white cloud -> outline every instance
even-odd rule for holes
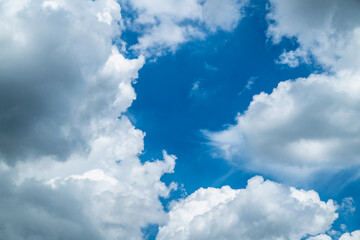
[[[341,236],[339,240],[359,240],[360,238],[360,230],[356,231],[355,231],[351,233],[346,233]]]
[[[203,20],[207,27],[213,32],[221,29],[226,31],[230,31],[234,29],[238,23],[241,18],[243,13],[242,13],[244,5],[248,1],[228,0],[219,1],[215,0],[206,0],[203,6]]]
[[[233,163],[257,172],[265,172],[275,177],[284,177],[288,181],[303,182],[321,170],[325,175],[344,168],[350,168],[359,164],[360,152],[358,147],[360,143],[360,126],[358,122],[360,115],[359,100],[360,90],[358,65],[360,60],[357,50],[360,44],[359,2],[354,0],[344,2],[339,0],[301,1],[271,0],[268,16],[269,23],[268,34],[276,45],[285,37],[297,40],[299,47],[295,49],[286,49],[276,62],[283,64],[287,64],[291,67],[296,67],[301,63],[310,64],[313,59],[329,73],[317,74],[312,74],[306,78],[302,78],[281,82],[270,94],[262,93],[255,95],[247,110],[236,117],[236,124],[226,125],[225,129],[217,132],[203,131],[210,140],[210,144],[214,146],[217,154]],[[183,228],[189,239],[196,233],[196,229],[205,229],[210,226],[223,226],[219,223],[212,225],[212,214],[206,213],[193,218],[206,219],[207,224],[201,225],[195,220],[188,220]],[[325,236],[324,231],[310,233],[308,239],[317,240],[330,240],[339,233],[333,230]],[[353,212],[350,199],[345,199],[343,206],[344,214]],[[360,239],[356,230],[353,234],[346,233],[341,236],[339,240],[352,239]],[[223,239],[235,239],[226,234],[235,230],[224,231]],[[274,239],[301,239],[302,235],[297,237],[279,237]],[[226,216],[231,216],[235,212],[232,208]],[[230,203],[224,203],[220,208],[224,208]],[[247,239],[262,239],[252,236]],[[186,200],[178,206],[186,205]],[[264,239],[272,239],[267,235]],[[272,198],[264,196],[266,200]],[[345,230],[346,226],[341,227]]]
[[[175,52],[177,49],[179,44],[186,42],[195,37],[203,38],[204,34],[200,32],[195,28],[191,26],[187,26],[183,27],[171,21],[164,21],[148,30],[146,34],[139,38],[139,43],[133,47],[140,50],[140,51],[148,56],[154,55],[160,55],[165,53],[168,51]]]
[[[295,51],[291,51],[293,50],[287,52],[285,51],[280,55],[278,60],[276,62],[280,64],[285,64],[292,68],[298,67],[302,62],[306,63],[310,63],[310,60],[307,52],[299,48],[298,47]]]
[[[167,51],[175,51],[180,44],[195,39],[201,39],[211,32],[215,32],[219,30],[230,31],[234,29],[237,25],[242,16],[242,12],[247,0],[225,0],[221,1],[213,0],[207,0],[203,1],[193,0],[178,1],[174,0],[158,0],[154,1],[134,0],[123,0],[122,3],[127,3],[132,10],[136,12],[136,17],[133,19],[127,19],[126,23],[135,31],[139,31],[144,34],[138,38],[139,43],[133,46],[133,48],[148,56],[154,55],[160,55]]]
[[[342,213],[342,214],[347,215],[352,215],[355,211],[356,210],[355,203],[354,199],[352,197],[348,197],[343,199],[341,204],[340,209]],[[346,230],[346,225],[345,228]]]
[[[236,118],[237,123],[228,127],[222,131],[210,133],[206,133],[215,147],[219,149],[222,156],[235,163],[245,162],[248,166],[257,170],[269,170],[291,175],[287,170],[299,170],[304,172],[324,168],[345,168],[359,163],[360,152],[358,146],[360,142],[360,126],[357,120],[360,116],[360,111],[358,106],[360,89],[359,79],[360,75],[342,72],[334,76],[324,75],[312,75],[307,78],[302,78],[292,81],[281,82],[270,94],[263,93],[255,95],[247,110]]]
[[[339,237],[341,238],[337,238],[335,239],[344,240],[359,240],[360,238],[360,230],[349,233],[344,233],[344,234]],[[332,240],[332,238],[330,236],[323,234],[317,236],[308,238],[307,240]]]
[[[0,57],[0,189],[0,235],[4,239],[142,239],[141,229],[149,224],[165,223],[167,216],[158,197],[166,197],[177,185],[166,186],[160,179],[163,174],[173,172],[176,158],[164,152],[164,160],[141,163],[138,157],[143,149],[143,132],[136,129],[126,117],[116,118],[126,111],[136,97],[132,84],[144,62],[144,57],[131,60],[125,58],[112,44],[112,40],[120,35],[121,23],[120,7],[116,1],[110,0],[89,1],[85,0],[77,1],[60,0],[46,1],[0,1],[0,49],[2,53]]]
[[[360,62],[360,58],[357,52],[360,45],[360,17],[358,13],[360,8],[360,3],[356,0],[343,1],[339,0],[320,0],[315,2],[310,0],[299,0],[295,1],[277,0],[270,0],[270,10],[268,16],[270,23],[268,31],[268,35],[272,37],[274,42],[278,42],[284,37],[290,38],[295,37],[300,45],[296,51],[311,53],[318,62],[336,71],[340,69],[356,69]],[[306,59],[307,54],[300,54],[298,57]]]
[[[227,186],[220,189],[211,188],[198,190],[186,198],[173,204],[169,213],[169,222],[164,226],[160,227],[159,233],[157,239],[183,239],[241,239],[245,240],[262,239],[300,239],[308,234],[315,235],[324,232],[330,228],[332,223],[338,216],[336,212],[337,206],[330,200],[327,202],[321,201],[318,194],[314,191],[306,191],[288,187],[271,181],[264,181],[262,177],[254,177],[248,181],[248,186],[244,189],[234,190]]]
[[[133,126],[125,116],[117,119],[131,104],[136,97],[132,84],[145,61],[143,56],[129,61],[112,44],[113,39],[119,37],[123,24],[119,5],[115,0],[81,1],[60,0],[42,1],[38,0],[28,1],[9,0],[0,2],[0,52],[0,127],[0,235],[7,239],[142,239],[141,229],[149,224],[163,224],[159,238],[170,234],[167,229],[179,226],[189,230],[189,237],[210,239],[205,230],[212,226],[223,226],[224,228],[215,228],[217,236],[222,236],[224,230],[242,231],[244,239],[265,239],[267,231],[276,236],[298,237],[307,233],[316,234],[324,232],[337,217],[335,205],[331,202],[321,202],[316,192],[297,190],[257,178],[250,179],[247,189],[233,190],[228,187],[220,189],[200,189],[186,199],[175,204],[168,217],[158,197],[167,197],[176,184],[166,186],[161,180],[162,174],[174,172],[175,157],[164,152],[163,160],[141,163],[139,158],[144,146],[144,133]],[[201,38],[205,33],[193,24],[184,24],[189,20],[204,25],[208,31],[232,30],[240,19],[243,2],[228,0],[221,5],[214,1],[199,2],[195,1],[134,1],[130,2],[139,14],[139,18],[135,19],[135,25],[145,27],[145,33],[139,40],[138,48],[148,53],[152,48],[156,52],[165,49],[175,50],[178,45],[192,38]],[[262,231],[254,230],[246,218],[263,225]],[[350,88],[349,95],[356,96],[356,88]],[[233,228],[235,223],[244,225],[243,229]],[[165,226],[169,216],[171,221]],[[259,211],[261,206],[266,211]]]
[[[360,62],[359,57],[355,53],[360,43],[358,35],[360,31],[360,25],[357,20],[360,7],[358,1],[348,1],[344,3],[338,0],[324,1],[295,1],[271,0],[268,16],[269,23],[268,34],[276,44],[284,37],[295,38],[300,46],[295,50],[284,51],[277,63],[287,64],[291,67],[296,67],[301,63],[310,63],[311,54],[316,61],[326,68],[330,69],[332,73],[313,74],[308,77],[282,82],[269,94],[261,93],[254,97],[247,110],[236,118],[237,123],[221,131],[214,133],[206,133],[215,147],[220,150],[221,155],[236,164],[241,163],[252,169],[291,176],[295,174],[302,179],[315,171],[331,168],[337,170],[359,164],[360,151],[358,150],[360,129],[357,120],[360,115],[360,111],[358,105],[360,89],[359,81],[360,75],[357,67]]]
[[[166,222],[166,214],[158,198],[167,196],[171,188],[166,187],[160,180],[163,173],[173,171],[175,161],[174,157],[164,154],[164,161],[141,164],[137,158],[123,160],[118,165],[112,158],[97,159],[88,158],[84,159],[72,159],[64,163],[45,161],[41,165],[46,165],[49,172],[42,174],[44,168],[39,169],[37,165],[26,165],[32,169],[19,168],[1,172],[2,179],[0,205],[1,212],[0,223],[2,227],[0,231],[2,237],[9,239],[28,239],[32,237],[38,239],[80,239],[84,238],[91,239],[142,239],[141,229],[151,223],[156,224]],[[116,142],[108,141],[107,145],[98,143],[103,148],[114,151],[116,147]],[[17,174],[22,175],[25,170],[26,179],[22,179],[21,183],[15,183],[12,178]],[[55,177],[65,175],[66,171],[81,172],[81,174],[72,174],[66,177]],[[51,179],[50,174],[55,178]]]

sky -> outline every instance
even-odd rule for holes
[[[94,239],[219,240],[360,240],[360,104],[360,53],[360,2],[356,0],[220,0],[77,0],[0,0],[0,238],[12,240]]]

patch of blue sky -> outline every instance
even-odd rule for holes
[[[235,187],[243,187],[251,173],[233,171],[231,166],[221,160],[212,158],[211,151],[200,131],[202,129],[217,130],[223,127],[224,123],[233,123],[237,112],[242,112],[246,110],[254,94],[264,91],[269,93],[281,81],[307,76],[315,70],[312,66],[304,65],[294,69],[282,65],[276,64],[274,60],[280,55],[284,47],[288,48],[296,44],[292,41],[284,41],[279,45],[272,45],[266,37],[266,31],[265,12],[262,5],[252,9],[257,12],[244,18],[232,33],[220,32],[209,37],[205,40],[192,41],[185,44],[175,53],[160,57],[156,61],[147,63],[139,72],[139,79],[135,87],[137,98],[129,110],[129,116],[136,121],[134,125],[147,133],[145,140],[145,151],[142,157],[143,160],[160,157],[161,149],[165,148],[169,153],[174,154],[178,157],[175,173],[164,177],[184,184],[187,191],[192,192],[200,187],[228,185]],[[250,89],[240,94],[247,85],[250,78],[256,78]],[[233,172],[232,177],[224,178],[229,172]]]
[[[200,187],[220,187],[224,185],[229,185],[233,188],[243,188],[249,178],[258,173],[231,166],[225,161],[214,156],[201,133],[200,129],[218,130],[224,127],[225,123],[234,123],[236,114],[244,112],[247,108],[254,95],[263,91],[269,93],[282,81],[307,76],[312,73],[325,71],[310,58],[311,64],[300,63],[298,67],[293,68],[276,62],[284,50],[295,50],[298,46],[295,39],[285,39],[277,45],[273,45],[266,35],[267,24],[265,19],[266,11],[263,1],[253,1],[252,5],[247,10],[247,15],[232,33],[219,32],[208,37],[204,40],[191,41],[183,44],[177,52],[158,57],[155,61],[149,62],[139,71],[139,79],[135,87],[137,98],[129,110],[128,115],[133,121],[136,127],[146,132],[144,154],[140,157],[144,161],[161,157],[161,150],[165,149],[178,157],[175,173],[165,175],[162,179],[169,184],[172,180],[181,184],[189,195]],[[340,206],[343,198],[354,197],[354,208],[360,208],[360,185],[358,180],[345,186],[341,184],[350,174],[342,172],[330,179],[323,176],[318,177],[318,186],[300,186],[306,189],[313,189],[319,192],[321,198],[336,200]],[[346,224],[346,231],[352,231],[359,228],[360,219],[359,214],[341,213],[333,228],[341,231]],[[134,31],[125,31],[122,36],[129,43],[136,44],[138,34]],[[179,191],[172,194],[169,199],[161,199],[166,207],[171,200],[184,196],[184,191]]]
[[[159,230],[159,225],[155,224],[151,224],[147,226],[142,229],[143,237],[144,240],[155,240]]]

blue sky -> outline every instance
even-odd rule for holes
[[[186,43],[176,53],[160,57],[154,62],[148,63],[139,72],[139,80],[134,87],[138,97],[128,111],[136,126],[147,133],[145,140],[145,152],[141,159],[147,160],[161,154],[161,150],[165,149],[178,156],[177,170],[172,177],[178,174],[185,176],[180,182],[190,181],[188,187],[194,190],[201,186],[215,186],[214,184],[219,178],[228,173],[232,168],[219,159],[212,159],[211,154],[211,149],[206,143],[207,141],[201,133],[201,129],[217,130],[223,128],[223,125],[234,123],[236,114],[245,111],[254,95],[264,91],[269,93],[281,81],[307,76],[313,71],[318,70],[311,66],[302,66],[296,69],[276,64],[274,60],[280,55],[284,47],[283,45],[275,46],[267,42],[266,34],[265,9],[264,5],[259,3],[251,9],[254,13],[242,20],[238,27],[231,33],[221,32],[207,38],[206,40]],[[251,79],[255,79],[250,89],[246,89],[247,82]],[[187,180],[188,171],[193,171],[194,178]],[[199,89],[192,93],[192,89],[195,83],[199,83]],[[207,170],[202,168],[205,161],[207,165]],[[286,41],[284,46],[293,45]],[[194,181],[201,181],[197,185]]]
[[[41,0],[35,1],[2,1],[0,5],[0,84],[0,235],[7,239],[168,239],[317,240],[360,240],[360,175],[359,74],[360,19],[357,14],[360,6],[356,0],[344,2],[337,0],[268,0],[183,0],[94,0]]]
[[[282,81],[308,76],[312,73],[317,73],[325,71],[317,64],[302,64],[296,68],[292,68],[286,65],[277,64],[275,60],[279,57],[284,49],[295,49],[299,46],[295,39],[285,39],[277,45],[270,43],[266,35],[267,22],[263,20],[266,15],[265,2],[259,1],[252,1],[253,5],[246,10],[252,13],[246,16],[232,32],[220,32],[209,37],[205,40],[186,43],[175,53],[171,53],[145,65],[139,72],[139,79],[135,86],[137,98],[127,113],[136,126],[146,132],[144,154],[140,157],[144,161],[160,157],[161,149],[165,149],[179,158],[177,162],[174,174],[163,176],[164,181],[175,181],[183,184],[188,195],[201,187],[220,187],[224,185],[229,185],[233,188],[244,188],[248,179],[259,173],[227,164],[225,160],[214,156],[206,138],[202,133],[201,129],[218,130],[224,128],[224,124],[233,124],[237,112],[242,113],[248,108],[253,95],[263,92],[270,93]],[[335,177],[331,175],[324,175],[316,185],[304,183],[297,183],[303,188],[317,190],[321,196],[327,199],[334,199],[340,203],[345,197],[352,197],[356,204],[358,198],[359,182],[355,181],[344,187],[342,182],[354,173],[346,171]],[[336,228],[340,229],[340,224],[346,223],[350,231],[357,230],[360,219],[356,214],[343,214],[335,224]],[[254,82],[250,88],[246,88],[247,82],[253,78]],[[195,82],[199,85],[198,91],[192,91]],[[165,205],[174,198],[172,197],[163,201]],[[181,191],[173,197],[180,197]],[[265,176],[271,180],[275,176]]]

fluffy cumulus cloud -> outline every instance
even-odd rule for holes
[[[318,194],[314,191],[306,191],[288,187],[271,181],[266,181],[261,177],[254,177],[248,181],[248,186],[244,189],[235,190],[226,186],[219,189],[210,188],[206,189],[199,189],[188,197],[173,204],[169,214],[169,222],[164,226],[160,227],[159,233],[157,239],[245,239],[243,240],[262,239],[301,239],[309,235],[315,235],[324,232],[330,228],[332,223],[337,217],[337,206],[330,200],[327,202],[321,201]]]
[[[148,1],[134,0],[122,2],[135,17],[122,19],[120,4],[114,0],[80,1],[62,0],[7,0],[0,2],[0,162],[0,236],[5,239],[143,239],[142,229],[151,224],[161,224],[158,239],[237,239],[239,235],[244,239],[299,239],[304,236],[323,234],[337,217],[337,206],[330,200],[326,202],[320,200],[317,192],[294,189],[257,177],[250,180],[246,189],[234,190],[228,187],[217,189],[199,189],[187,198],[174,203],[169,213],[165,212],[159,198],[167,197],[176,184],[172,183],[168,186],[160,180],[163,175],[174,171],[176,157],[163,152],[163,159],[143,163],[138,159],[144,148],[144,133],[134,127],[130,120],[123,114],[131,105],[136,96],[132,85],[145,61],[143,56],[128,60],[113,44],[119,42],[125,26],[144,32],[135,48],[146,54],[176,49],[179,44],[218,30],[232,31],[241,17],[241,11],[246,1],[225,0],[187,1]],[[346,157],[345,163],[351,164],[359,153],[355,147],[359,126],[351,120],[358,117],[357,99],[359,95],[356,75],[343,73],[332,77],[316,75],[309,78],[283,83],[271,94],[261,94],[255,98],[247,113],[238,117],[239,124],[213,136],[222,147],[222,134],[229,135],[225,149],[229,155],[242,154],[235,146],[236,141],[250,142],[255,150],[269,142],[282,146],[284,137],[292,141],[282,155],[276,155],[271,145],[257,153],[259,158],[267,154],[277,156],[270,161],[282,162],[296,150],[300,155],[292,160],[297,163],[305,159],[315,165],[330,162],[336,165],[341,154]],[[292,123],[298,125],[301,138],[290,137],[285,133]],[[280,130],[275,141],[256,137],[266,133],[274,133],[273,128]],[[358,232],[343,235],[341,240],[356,239]],[[297,115],[306,113],[315,111],[317,115],[310,114],[300,121]],[[304,130],[306,124],[317,123],[312,130]],[[329,124],[324,124],[319,120],[323,115],[329,119]],[[312,103],[301,102],[304,97],[314,99]],[[346,142],[347,148],[340,149],[341,142]],[[335,100],[330,95],[338,96]]]
[[[135,97],[131,84],[133,78],[137,77],[137,72],[144,62],[142,58],[130,61],[123,58],[116,49],[112,49],[111,39],[117,35],[118,29],[117,21],[121,21],[119,5],[113,1],[81,1],[74,3],[66,1],[1,1],[0,6],[1,15],[0,22],[2,30],[0,34],[1,63],[0,70],[0,109],[1,113],[0,122],[0,152],[6,162],[12,163],[18,160],[23,160],[31,155],[52,155],[61,158],[66,158],[73,149],[86,148],[86,143],[88,124],[96,118],[100,119],[110,110],[109,105],[116,104],[114,114],[119,114],[127,108]],[[114,103],[115,99],[120,92],[122,99]],[[103,16],[108,16],[106,22]]]
[[[132,17],[125,19],[126,25],[143,34],[138,38],[138,43],[132,47],[146,55],[154,54],[158,55],[166,51],[175,51],[179,45],[192,39],[201,39],[209,33],[219,30],[230,31],[236,27],[243,14],[242,13],[247,0],[225,0],[221,1],[213,0],[187,0],[183,1],[169,0],[158,0],[154,1],[138,0],[121,0],[134,12]]]
[[[174,157],[164,154],[164,161],[158,161],[142,165],[137,158],[124,160],[120,165],[109,159],[107,165],[98,163],[92,167],[85,165],[97,161],[106,160],[101,158],[72,160],[63,165],[49,161],[28,166],[32,169],[1,169],[1,188],[2,194],[0,202],[1,217],[0,215],[1,236],[7,239],[136,239],[142,239],[141,229],[151,223],[165,223],[166,215],[158,197],[166,197],[171,190],[159,180],[163,173],[172,171],[174,166]],[[114,142],[110,141],[106,144],[99,144],[111,151],[115,151]],[[23,174],[23,170],[27,172],[26,177],[20,180],[13,176]],[[47,167],[47,174],[43,175],[38,166]],[[67,175],[73,168],[74,174]]]
[[[129,107],[136,96],[132,84],[144,62],[144,57],[128,60],[111,43],[119,36],[122,25],[119,4],[114,0],[82,1],[53,0],[49,1],[21,1],[0,1],[0,49],[2,53],[0,57],[0,192],[0,236],[5,239],[142,239],[141,229],[149,224],[165,223],[166,217],[158,197],[166,197],[175,185],[166,186],[160,179],[163,174],[173,172],[176,158],[164,152],[164,160],[141,163],[138,156],[142,152],[144,133],[136,129],[125,116],[118,118]]]
[[[360,116],[359,95],[360,91],[359,76],[351,74],[338,74],[334,76],[324,75],[313,75],[293,81],[282,82],[275,88],[271,94],[262,93],[254,97],[247,111],[237,117],[237,123],[222,131],[208,134],[214,145],[219,148],[225,157],[233,161],[252,159],[250,164],[270,168],[289,166],[295,168],[321,168],[329,166],[336,168],[348,167],[359,163],[360,152],[358,146],[360,142],[360,126],[357,120]]]
[[[356,231],[355,231],[351,233],[346,233],[341,236],[339,240],[356,240],[360,239],[360,230]]]
[[[285,62],[287,56],[289,61],[287,63],[294,66],[298,63],[295,59],[299,59],[306,60],[308,53],[314,56],[316,60],[322,64],[335,70],[346,68],[356,68],[360,62],[360,58],[357,52],[360,45],[360,17],[358,13],[360,8],[360,2],[356,0],[349,0],[345,1],[337,0],[319,0],[315,1],[307,0],[302,1],[270,0],[270,10],[268,16],[270,23],[268,33],[272,38],[274,42],[279,42],[284,37],[290,38],[295,37],[300,45],[295,51],[290,50],[280,58]]]
[[[358,230],[351,233],[345,233],[340,236],[340,238],[336,238],[336,239],[341,240],[356,240],[360,239],[360,230]],[[325,234],[321,234],[313,237],[308,238],[307,240],[330,240],[334,239]]]
[[[360,115],[359,98],[360,90],[359,86],[360,75],[358,69],[359,57],[356,53],[360,42],[358,36],[360,28],[357,12],[360,8],[358,1],[299,1],[271,0],[268,16],[269,24],[268,34],[276,44],[283,38],[295,38],[298,42],[299,48],[285,52],[279,57],[278,62],[289,64],[291,68],[298,66],[300,62],[309,63],[311,58],[329,71],[322,74],[312,74],[308,77],[281,82],[270,94],[262,93],[255,95],[246,112],[237,116],[237,123],[219,132],[207,133],[213,145],[219,150],[221,155],[235,163],[244,163],[257,170],[277,170],[292,174],[300,171],[307,173],[326,168],[340,169],[359,164],[360,153],[358,149],[360,129],[357,121]]]

